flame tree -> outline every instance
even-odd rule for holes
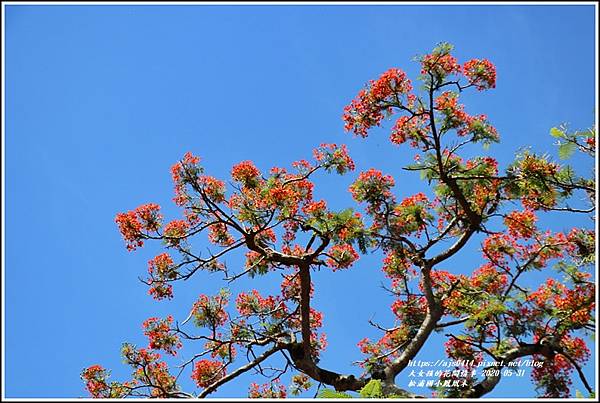
[[[270,276],[275,282],[282,278],[279,295],[265,295],[256,290],[242,292],[233,299],[226,287],[212,295],[200,295],[185,319],[149,318],[142,325],[150,344],[143,348],[124,343],[121,354],[133,371],[130,381],[109,381],[109,371],[95,364],[81,373],[91,397],[205,397],[250,369],[267,378],[266,384],[249,384],[249,397],[283,397],[310,389],[314,383],[330,387],[321,396],[349,396],[343,391],[358,391],[370,397],[413,397],[419,395],[396,384],[395,379],[419,353],[434,331],[446,336],[445,351],[461,370],[442,374],[433,395],[449,397],[482,397],[501,381],[502,371],[471,371],[483,361],[496,370],[526,356],[542,363],[530,374],[541,397],[569,397],[571,380],[575,375],[590,394],[594,391],[581,368],[591,355],[584,339],[594,331],[594,285],[595,233],[591,229],[575,228],[565,233],[539,228],[538,214],[588,215],[593,221],[595,208],[595,181],[545,156],[523,150],[502,172],[496,160],[490,156],[460,157],[468,150],[487,148],[501,138],[485,115],[469,115],[459,97],[464,90],[489,90],[496,86],[496,70],[489,60],[472,59],[460,65],[445,42],[419,59],[421,90],[417,92],[403,70],[392,68],[367,84],[344,110],[345,130],[366,138],[372,128],[391,118],[390,142],[416,149],[415,162],[403,169],[419,172],[429,186],[430,196],[420,192],[399,201],[394,194],[395,177],[373,169],[360,173],[349,190],[366,215],[351,209],[332,211],[324,200],[313,199],[314,177],[323,172],[344,175],[356,168],[344,145],[323,144],[314,150],[312,159],[293,162],[290,169],[275,168],[263,173],[249,160],[232,167],[230,184],[206,174],[198,157],[188,153],[171,168],[176,204],[183,210],[182,218],[164,223],[158,204],[147,204],[116,216],[116,222],[129,251],[152,241],[163,241],[165,251],[149,261],[146,282],[151,296],[159,300],[173,298],[172,283],[208,272],[221,272],[228,283],[244,276]],[[380,340],[360,340],[362,374],[345,374],[320,366],[319,356],[327,344],[322,327],[322,314],[310,304],[315,288],[310,275],[315,269],[346,270],[358,264],[359,254],[377,249],[385,253],[382,268],[390,282],[389,290],[395,297],[391,308],[397,320],[388,327],[373,323],[382,333]],[[561,159],[573,153],[595,157],[595,129],[573,133],[563,127],[550,130],[558,140]],[[438,268],[464,248],[482,251],[481,266],[453,272]],[[175,355],[184,342],[197,352],[172,370],[160,355]],[[207,256],[192,250],[192,239],[205,235],[214,247]],[[235,251],[245,253],[245,267],[232,271],[223,258]],[[192,378],[198,390],[184,392],[176,382],[183,373]],[[547,280],[531,288],[532,271],[548,271]],[[276,354],[284,364],[281,368],[266,365]],[[282,374],[293,373],[289,387],[282,383]],[[561,282],[550,275],[562,275]]]

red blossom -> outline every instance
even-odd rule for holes
[[[329,257],[326,262],[329,267],[335,271],[339,269],[345,269],[350,267],[359,257],[358,253],[354,249],[351,245],[347,244],[341,245],[335,245],[330,248],[328,252]]]
[[[390,137],[390,141],[395,144],[402,144],[411,139],[411,146],[417,148],[426,137],[430,128],[426,116],[401,116],[392,127]]]
[[[334,170],[339,174],[343,174],[349,171],[353,171],[355,168],[355,164],[349,155],[346,145],[328,144],[323,143],[317,148],[313,150],[313,155],[316,161],[328,171]]]
[[[400,69],[392,68],[381,75],[379,79],[370,81],[369,87],[365,90],[361,90],[356,98],[349,105],[344,108],[343,120],[345,121],[345,131],[352,131],[356,134],[366,138],[369,129],[375,126],[379,126],[384,116],[383,112],[388,112],[392,109],[383,103],[393,98],[396,99],[408,94],[412,89],[411,83],[404,72]],[[410,98],[406,98],[410,103]]]
[[[232,178],[237,181],[248,187],[253,187],[257,185],[260,174],[260,171],[256,167],[252,161],[243,161],[233,167],[231,173]]]
[[[494,65],[489,60],[485,59],[481,60],[477,59],[472,59],[463,64],[463,70],[465,76],[466,76],[470,84],[474,85],[479,90],[483,90],[493,88],[495,88],[496,82],[496,70]]]
[[[477,289],[482,289],[492,295],[498,295],[503,291],[504,291],[507,285],[507,275],[496,270],[493,264],[488,263],[482,266],[471,275],[470,284]]]
[[[143,240],[146,236],[145,231],[158,231],[163,216],[159,213],[160,207],[156,204],[151,203],[140,206],[134,210],[126,213],[121,213],[117,214],[115,219],[123,238],[126,242],[126,246],[129,251],[135,250],[139,247],[143,246]]]
[[[302,209],[305,214],[315,216],[319,216],[326,212],[327,205],[326,207],[326,202],[323,200],[319,200],[321,201],[307,203]]]
[[[391,190],[395,183],[393,177],[389,175],[383,175],[381,171],[372,168],[365,172],[361,172],[358,178],[350,187],[350,191],[354,199],[359,202],[365,202],[369,203],[369,211],[372,213],[379,209],[384,201],[388,200],[393,203],[393,198]]]
[[[169,315],[166,319],[163,320],[155,317],[147,319],[143,324],[144,333],[149,339],[149,348],[157,350],[163,350],[168,354],[173,355],[177,355],[177,349],[181,348],[182,344],[177,335],[171,332],[170,328],[173,321],[173,317]]]
[[[407,324],[420,325],[427,311],[427,304],[425,298],[411,295],[403,299],[399,299],[394,302],[391,307],[392,311],[398,318],[400,320],[407,323]]]
[[[106,381],[108,374],[106,370],[99,365],[92,365],[84,370],[81,375],[81,378],[84,380],[86,389],[90,394],[94,398],[109,397],[110,387]]]
[[[274,315],[279,318],[285,311],[285,304],[283,304],[279,297],[273,296],[262,297],[257,290],[253,290],[249,293],[240,293],[236,299],[236,307],[240,315],[247,316],[255,315],[259,314],[264,315]]]
[[[181,161],[174,164],[171,168],[171,173],[175,188],[175,196],[173,200],[177,205],[182,206],[186,204],[189,200],[189,197],[186,192],[185,187],[186,183],[190,183],[202,170],[200,166],[199,167],[200,158],[190,153],[192,152],[187,152]]]
[[[397,278],[404,278],[411,268],[412,265],[410,261],[406,256],[402,256],[398,251],[392,251],[387,254],[383,261],[383,266],[382,270],[385,272],[388,277],[392,279]],[[415,274],[413,270],[410,274]]]
[[[121,350],[126,362],[134,368],[134,381],[139,383],[152,385],[150,394],[154,397],[162,397],[160,398],[170,397],[169,393],[176,389],[175,377],[170,374],[166,362],[159,361],[160,354],[150,352],[145,348],[137,349],[130,345],[125,344]]]
[[[521,212],[517,211],[513,211],[504,218],[504,222],[511,236],[518,238],[530,239],[537,231],[535,224],[537,218],[534,212],[527,209]]]
[[[444,343],[446,354],[451,358],[457,360],[464,360],[469,361],[473,360],[475,364],[480,363],[483,359],[482,353],[474,350],[473,346],[466,342],[470,340],[464,340],[451,337]]]
[[[158,300],[166,298],[172,298],[172,286],[166,282],[176,280],[178,272],[175,267],[172,259],[168,253],[163,253],[148,261],[148,271],[149,275],[148,284],[152,286],[149,290],[149,292],[154,298]]]
[[[204,175],[198,178],[198,183],[206,197],[213,202],[218,203],[225,201],[225,186],[224,182],[213,177]]]
[[[230,342],[228,343],[221,342],[217,340],[218,341],[208,341],[205,345],[205,350],[210,350],[211,352],[210,354],[213,359],[218,357],[223,360],[231,361],[236,358],[237,351],[233,343]]]
[[[200,295],[194,304],[192,310],[192,315],[197,326],[202,327],[215,328],[223,325],[227,322],[228,318],[225,308],[228,303],[228,298],[223,294],[216,295],[218,296],[211,297],[204,295]]]
[[[204,388],[210,385],[225,376],[226,370],[224,366],[221,362],[208,360],[209,359],[204,359],[196,362],[194,366],[193,372],[191,377],[195,382],[198,387]]]
[[[249,398],[272,398],[283,399],[287,397],[287,391],[285,386],[281,384],[279,379],[276,379],[270,382],[260,385],[253,383],[250,384],[248,395]]]
[[[165,225],[164,230],[164,236],[170,245],[178,245],[181,240],[187,236],[187,232],[189,228],[189,224],[185,221],[181,220],[174,220]]]
[[[229,246],[234,243],[234,239],[229,232],[226,224],[221,222],[212,224],[209,228],[208,238],[211,243],[222,246]]]
[[[434,53],[423,56],[421,62],[422,65],[421,74],[431,73],[435,76],[442,78],[450,74],[454,74],[460,72],[460,67],[455,57],[448,53],[432,52]]]

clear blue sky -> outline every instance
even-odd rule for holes
[[[146,262],[160,250],[152,246],[135,253],[127,253],[114,223],[115,214],[148,202],[160,203],[168,220],[179,216],[171,201],[173,191],[168,168],[188,150],[202,157],[208,172],[225,179],[233,163],[252,158],[262,170],[310,156],[312,148],[323,142],[346,143],[360,170],[375,167],[397,176],[399,198],[421,191],[424,184],[399,168],[412,159],[412,151],[392,146],[382,130],[363,141],[343,132],[342,110],[364,83],[392,66],[404,68],[413,79],[419,68],[410,58],[430,50],[441,40],[454,43],[459,61],[487,57],[498,66],[497,90],[464,96],[468,111],[487,114],[502,136],[502,143],[489,149],[505,165],[520,146],[531,146],[537,151],[554,153],[548,129],[566,121],[576,128],[588,128],[594,120],[594,8],[590,6],[149,6],[6,6],[6,220],[5,224],[6,390],[7,397],[85,397],[79,374],[82,368],[97,363],[112,369],[115,379],[126,379],[130,370],[120,362],[119,349],[123,340],[146,345],[140,323],[150,316],[173,315],[181,321],[199,293],[214,293],[222,284],[218,276],[201,273],[185,286],[175,286],[176,298],[170,302],[154,302],[137,278],[146,274]],[[330,345],[322,357],[323,366],[359,374],[351,362],[361,357],[355,343],[364,336],[378,337],[366,321],[371,318],[391,326],[390,299],[381,288],[380,254],[362,257],[353,270],[334,273],[317,272],[315,307],[323,311]],[[347,188],[359,172],[342,177],[319,176],[315,196],[329,198],[331,206],[341,208],[353,205]],[[445,265],[448,270],[460,273],[479,266],[478,244],[471,244],[469,250]],[[505,379],[491,396],[533,396],[528,377],[520,381]],[[236,284],[234,291],[252,288],[269,291],[278,288],[278,274]],[[212,396],[245,396],[249,375]],[[591,224],[587,220],[560,217],[544,219],[555,229]],[[441,358],[440,339],[432,339],[423,358]],[[181,353],[189,357],[194,351],[189,344]],[[192,386],[187,373],[182,385]],[[573,388],[584,390],[577,379]],[[592,365],[585,370],[592,380]]]

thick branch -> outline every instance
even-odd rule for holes
[[[545,356],[552,356],[553,352],[549,346],[541,344],[525,344],[508,351],[496,361],[496,365],[492,368],[500,369],[518,358],[535,354],[541,354]],[[499,382],[501,377],[501,371],[499,370],[492,376],[488,376],[466,392],[464,397],[473,398],[479,398],[492,391]]]
[[[399,373],[408,365],[409,361],[415,357],[431,334],[435,329],[438,322],[441,318],[443,313],[443,309],[440,303],[435,297],[430,274],[431,270],[431,265],[426,264],[421,268],[422,278],[422,283],[428,307],[428,311],[425,318],[415,336],[408,344],[399,357],[390,363],[384,370],[387,383],[394,383],[395,376]]]
[[[420,350],[435,328],[437,323],[441,317],[441,310],[437,310],[428,312],[416,335],[406,347],[400,356],[391,363],[385,370],[386,381],[389,383],[394,383],[396,375],[406,368],[410,360],[414,358]]]

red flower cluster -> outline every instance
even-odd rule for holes
[[[461,340],[450,337],[444,344],[447,356],[456,360],[465,360],[469,361],[474,360],[475,364],[479,363],[483,360],[483,356],[481,352],[476,352],[473,347],[469,344]]]
[[[152,385],[151,395],[154,397],[164,398],[169,397],[169,393],[176,389],[176,384],[175,377],[170,374],[166,363],[159,361],[160,357],[159,353],[152,353],[142,348],[138,350],[129,344],[125,344],[122,349],[122,354],[128,364],[135,368],[134,375],[134,382],[138,382],[145,385]]]
[[[291,380],[292,384],[290,386],[291,394],[294,395],[300,394],[301,392],[309,390],[312,386],[311,379],[305,374],[300,373],[292,376]]]
[[[554,295],[560,295],[565,291],[566,287],[562,284],[551,278],[548,278],[545,283],[540,286],[536,291],[530,294],[527,298],[528,301],[532,301],[538,306],[542,307],[549,303]]]
[[[208,238],[211,243],[222,246],[229,246],[235,242],[232,236],[229,232],[226,224],[221,222],[213,224],[209,227],[209,231]]]
[[[584,340],[579,337],[573,337],[567,334],[568,335],[563,336],[560,342],[560,344],[565,351],[578,363],[582,364],[590,358],[590,350],[586,344]]]
[[[498,295],[503,291],[504,291],[507,285],[507,275],[496,270],[494,264],[488,263],[482,266],[471,275],[470,284],[478,290],[483,290],[492,295]]]
[[[312,201],[312,192],[314,185],[302,174],[300,175],[288,174],[286,170],[281,168],[274,168],[270,170],[271,177],[264,181],[260,181],[255,188],[242,187],[241,191],[232,195],[229,201],[229,207],[237,212],[237,216],[242,220],[252,222],[256,221],[256,215],[258,211],[270,210],[279,210],[278,218],[282,220],[290,216],[295,215],[303,203],[308,203]]]
[[[219,203],[225,201],[225,186],[224,182],[213,177],[204,175],[198,178],[198,183],[201,187],[204,194],[210,200],[215,203]]]
[[[343,120],[345,121],[345,131],[352,131],[356,134],[366,138],[369,129],[375,126],[379,126],[384,116],[383,112],[391,112],[391,108],[388,104],[399,100],[403,95],[407,95],[407,103],[411,104],[415,97],[407,94],[413,89],[410,81],[402,70],[393,68],[382,74],[378,80],[371,80],[369,87],[365,90],[361,90],[358,95],[349,105],[344,108]]]
[[[349,171],[353,171],[355,168],[354,162],[349,155],[346,145],[339,146],[335,144],[321,144],[319,147],[313,150],[313,155],[316,161],[328,171],[334,170],[339,174],[343,174]]]
[[[135,210],[137,215],[141,221],[144,229],[148,231],[157,231],[161,225],[162,216],[159,212],[161,206],[151,203],[140,206]]]
[[[527,209],[521,212],[514,211],[506,215],[504,219],[504,222],[511,236],[518,239],[521,238],[527,239],[532,238],[537,231],[535,224],[537,218],[535,214],[532,210]]]
[[[433,217],[429,211],[432,206],[425,194],[421,193],[416,194],[406,198],[398,205],[393,209],[393,214],[390,218],[390,223],[395,233],[408,235],[413,233],[418,237]]]
[[[442,113],[444,117],[442,131],[446,131],[452,129],[456,129],[456,133],[460,136],[472,135],[474,141],[482,141],[480,140],[495,142],[499,141],[499,136],[496,130],[488,121],[486,115],[479,115],[471,116],[464,111],[464,105],[458,103],[458,94],[451,91],[446,91],[439,96],[435,101],[435,108]]]
[[[464,121],[464,124],[457,130],[457,134],[461,136],[465,136],[469,134],[473,135],[473,140],[476,141],[499,142],[499,135],[496,129],[489,123],[486,115],[480,114],[481,115],[470,116],[468,115]]]
[[[392,304],[391,309],[395,316],[404,323],[408,325],[420,325],[426,315],[427,309],[427,303],[425,297],[418,297],[410,294],[405,300],[399,299]]]
[[[181,162],[174,164],[171,169],[172,178],[174,182],[178,182],[182,180],[183,175],[181,175],[186,173],[181,169],[185,168],[189,168],[195,166],[200,163],[200,158],[194,155],[189,151],[185,153],[185,154]]]
[[[85,383],[85,387],[92,397],[95,398],[109,397],[110,388],[106,381],[108,377],[108,373],[104,368],[99,365],[93,365],[88,368],[84,369],[81,376]]]
[[[249,293],[241,292],[236,299],[236,307],[239,313],[244,316],[258,315],[273,315],[279,319],[285,312],[286,307],[279,297],[273,296],[268,296],[263,298],[257,290],[253,290]]]
[[[242,184],[247,187],[254,187],[258,184],[260,176],[260,171],[256,167],[252,161],[243,161],[233,167],[231,173],[232,178],[236,181]]]
[[[473,59],[464,63],[463,68],[464,75],[466,76],[470,84],[474,85],[479,91],[496,87],[496,70],[494,65],[489,60],[485,59],[481,60],[477,59]]]
[[[121,213],[117,214],[115,219],[123,238],[126,242],[127,249],[131,251],[143,246],[143,240],[145,236],[144,231],[158,231],[163,216],[159,214],[160,206],[151,203],[140,206],[134,210],[126,213]]]
[[[586,286],[578,285],[573,289],[565,289],[562,295],[555,295],[552,301],[557,308],[562,311],[567,318],[567,322],[574,327],[578,327],[589,323],[592,318],[592,314],[595,308],[594,297],[594,286],[592,285]]]
[[[166,282],[176,279],[178,273],[173,264],[174,262],[168,253],[163,253],[148,261],[148,270],[149,276],[148,283],[152,286],[149,290],[149,294],[153,296],[154,299],[160,300],[165,298],[170,299],[173,297],[171,285]]]
[[[378,80],[372,81],[370,83],[370,96],[376,100],[384,100],[390,96],[396,94],[406,94],[412,90],[412,86],[410,81],[406,76],[405,72],[397,68],[391,68],[381,75]]]
[[[440,79],[450,74],[455,74],[460,72],[460,67],[455,57],[448,53],[434,51],[433,53],[423,56],[421,60],[422,69],[421,70],[421,74],[425,74],[429,73]]]
[[[471,118],[464,110],[464,105],[458,103],[458,94],[451,91],[446,91],[439,96],[435,101],[435,108],[443,114],[445,119],[443,128],[444,130],[453,129],[461,129],[459,134],[463,135],[467,134],[465,128],[468,122]]]
[[[211,357],[214,358],[220,357],[222,360],[233,361],[235,358],[237,352],[235,347],[233,343],[225,343],[218,341],[208,341],[205,345],[205,350],[211,350]]]
[[[366,361],[372,364],[387,364],[394,358],[401,354],[401,350],[396,347],[406,342],[410,335],[410,327],[403,323],[392,331],[387,331],[377,342],[371,342],[369,338],[364,338],[357,343],[357,345],[362,353],[371,356]],[[366,362],[364,361],[359,364],[362,368],[366,366]]]
[[[445,291],[451,288],[452,285],[459,280],[459,276],[453,274],[447,271],[443,270],[431,270],[430,275],[432,286],[435,289],[439,291]],[[424,290],[422,282],[419,286],[421,290]]]
[[[285,386],[281,384],[279,379],[275,379],[269,383],[267,383],[260,385],[256,383],[251,383],[248,394],[248,398],[272,398],[283,399],[287,397],[287,391]]]
[[[596,142],[594,137],[590,137],[586,139],[585,138],[585,142],[591,149],[595,149],[596,147]]]
[[[555,188],[547,185],[548,179],[553,178],[559,173],[560,169],[558,164],[548,161],[546,157],[525,153],[522,157],[515,162],[509,169],[511,174],[518,178],[517,187],[514,189],[507,189],[508,196],[516,199],[520,199],[525,208],[533,210],[547,209],[555,206],[558,198],[558,194]]]
[[[546,398],[568,398],[571,396],[570,392],[572,365],[564,356],[559,355],[549,358],[537,355],[533,355],[533,359],[542,362],[542,366],[533,368],[531,376],[538,386],[538,389],[542,389],[544,393],[539,397]]]
[[[144,333],[149,339],[149,349],[163,350],[168,354],[175,356],[177,353],[177,349],[181,348],[182,344],[179,338],[176,334],[172,333],[170,328],[173,321],[173,318],[170,314],[165,320],[154,317],[148,319],[143,323]]]
[[[340,245],[335,245],[330,248],[328,252],[329,257],[326,262],[327,266],[331,268],[335,271],[339,269],[346,269],[353,265],[355,261],[359,259],[359,255],[350,244],[344,244]]]
[[[400,278],[404,278],[411,269],[412,265],[410,261],[407,257],[401,255],[395,251],[390,251],[386,256],[383,261],[383,265],[382,269],[386,274],[389,278],[393,279]],[[411,274],[415,274],[414,270],[413,268]]]
[[[206,327],[212,329],[223,325],[227,322],[228,318],[227,312],[224,310],[228,303],[228,299],[224,294],[220,294],[213,297],[209,297],[205,295],[200,295],[198,299],[194,304],[192,309],[192,313],[195,323],[199,327]]]
[[[302,210],[305,214],[317,217],[321,216],[326,212],[327,206],[325,200],[321,200],[317,202],[312,202],[308,203],[304,206]]]
[[[498,266],[508,269],[511,269],[507,264],[507,258],[515,256],[518,250],[518,246],[514,238],[506,234],[492,234],[483,241],[482,247],[483,257]]]
[[[290,187],[282,185],[280,186],[276,186],[272,187],[269,191],[269,199],[275,206],[282,207],[285,205],[288,200],[293,199],[294,195],[294,190]]]
[[[528,296],[527,301],[533,304],[531,308],[524,312],[530,321],[536,318],[541,321],[547,313],[556,310],[556,315],[557,325],[562,329],[578,329],[585,325],[589,324],[595,307],[594,295],[596,287],[588,285],[577,285],[573,288],[569,289],[564,285],[550,278],[535,291]],[[546,330],[551,331],[548,327],[548,323],[546,323]]]
[[[400,205],[402,207],[410,207],[415,206],[421,204],[429,204],[429,200],[425,194],[421,192],[418,193],[404,199],[403,200]]]
[[[577,228],[573,228],[567,236],[568,243],[567,250],[570,256],[579,260],[583,259],[583,260],[591,258],[594,254],[596,248],[595,235],[594,230],[583,229]]]
[[[350,191],[354,199],[359,202],[367,202],[369,205],[368,210],[371,214],[380,209],[382,203],[387,200],[393,203],[393,198],[391,190],[395,183],[393,177],[389,175],[383,175],[381,171],[375,169],[371,169],[365,172],[361,172],[358,178],[350,187]]]
[[[189,200],[189,197],[186,192],[185,188],[186,184],[195,181],[199,173],[202,172],[202,168],[199,166],[200,158],[190,153],[192,152],[187,152],[182,160],[171,167],[171,171],[172,179],[175,185],[175,196],[173,200],[177,205],[182,206],[186,204]]]
[[[226,370],[224,365],[221,362],[204,359],[198,361],[195,365],[192,374],[192,378],[195,382],[198,387],[204,388],[221,379],[226,375]]]
[[[252,277],[257,274],[263,274],[267,273],[272,266],[266,257],[259,253],[251,250],[245,253],[246,259],[245,268],[250,269],[249,273]]]
[[[417,116],[401,116],[395,123],[391,130],[390,141],[395,144],[402,144],[411,139],[411,146],[416,148],[420,146],[420,141],[426,137],[430,129],[427,118],[423,115]]]
[[[571,374],[574,368],[573,364],[562,354],[557,354],[551,357],[546,357],[538,355],[533,356],[534,360],[542,361],[543,365],[539,367],[535,367],[532,372],[532,378],[537,384],[537,389],[541,389],[544,392],[541,397],[565,397],[567,398],[571,396],[569,388],[572,383]],[[561,337],[560,344],[563,349],[574,361],[580,365],[589,359],[590,354],[590,350],[582,339],[577,337],[572,337],[568,334]]]
[[[187,236],[187,232],[189,228],[189,224],[185,221],[181,220],[175,220],[165,225],[164,230],[164,235],[165,239],[169,245],[178,245],[182,239]]]

